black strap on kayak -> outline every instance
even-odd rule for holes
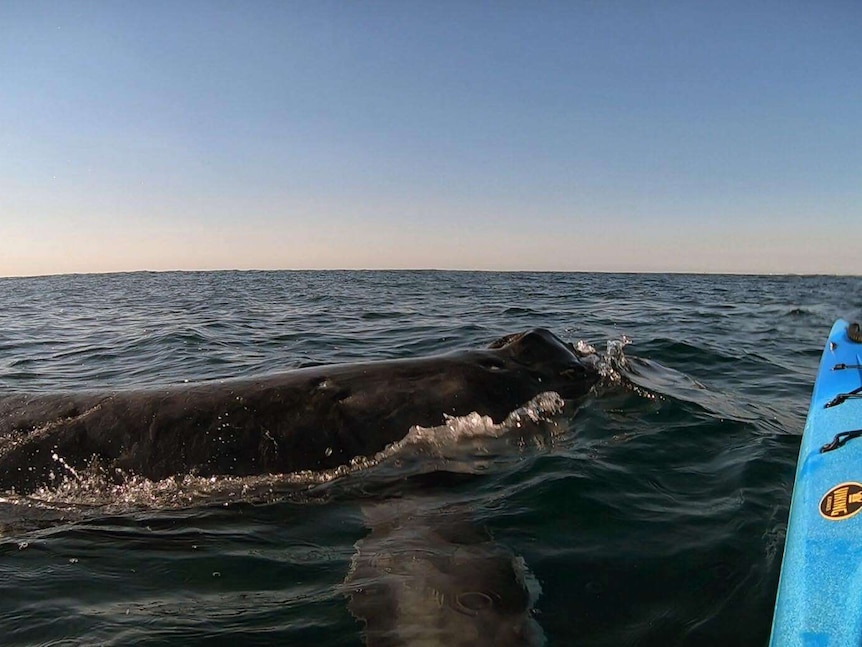
[[[838,394],[830,401],[824,405],[824,408],[829,408],[841,404],[849,398],[857,398],[862,397],[862,386],[847,393]],[[833,371],[837,371],[851,369],[862,369],[862,365],[856,364],[837,363],[832,368]],[[858,327],[858,324],[854,324]]]
[[[825,453],[839,448],[845,445],[850,440],[862,436],[862,429],[856,429],[858,430],[847,431],[836,434],[832,441],[824,445],[820,449],[820,453]]]
[[[862,398],[862,387],[858,387],[852,391],[836,395],[835,397],[824,405],[824,408],[828,408],[839,405],[846,401],[847,399]]]

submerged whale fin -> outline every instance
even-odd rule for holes
[[[370,533],[355,544],[357,550],[344,583],[351,613],[365,624],[363,635],[367,646],[416,645],[511,647],[540,644],[542,632],[531,615],[531,595],[525,582],[525,566],[509,549],[492,539],[488,532],[476,525],[464,511],[429,508],[416,500],[403,499],[362,508]]]

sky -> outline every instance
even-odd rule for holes
[[[855,1],[524,1],[410,0],[392,1],[164,2],[3,0],[0,11],[0,276],[151,270],[351,268],[862,274],[862,3]]]

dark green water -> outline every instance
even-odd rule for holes
[[[798,446],[819,353],[833,319],[862,315],[862,282],[859,278],[424,272],[215,272],[0,279],[0,393],[137,387],[267,373],[316,364],[413,356],[482,346],[504,334],[542,326],[571,341],[583,340],[608,356],[609,376],[556,433],[513,444],[480,438],[464,447],[454,440],[445,461],[394,460],[332,480],[213,482],[193,478],[159,483],[138,480],[113,489],[85,479],[73,487],[26,498],[5,495],[0,502],[0,634],[4,645],[110,644],[362,645],[364,618],[386,623],[403,644],[457,644],[446,632],[457,631],[465,644],[499,644],[476,619],[484,598],[465,596],[457,614],[443,617],[437,592],[481,578],[495,582],[494,594],[529,631],[515,644],[586,645],[764,645],[768,638]]]

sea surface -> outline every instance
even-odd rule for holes
[[[412,357],[481,347],[506,334],[541,326],[601,358],[603,381],[553,433],[509,443],[484,435],[489,421],[471,417],[440,422],[450,433],[435,460],[397,456],[340,473],[244,479],[177,478],[155,483],[136,478],[119,487],[86,477],[28,497],[0,494],[0,642],[4,645],[234,645],[491,644],[487,629],[472,625],[488,595],[468,592],[471,579],[501,577],[495,595],[531,628],[517,644],[578,645],[765,645],[769,635],[798,448],[818,359],[833,319],[862,315],[862,279],[847,277],[399,271],[137,273],[0,279],[0,394],[147,387],[272,373],[321,364]],[[444,614],[448,585],[466,590],[455,616]],[[373,624],[388,621],[391,641],[374,643]],[[516,571],[516,587],[499,575]]]

